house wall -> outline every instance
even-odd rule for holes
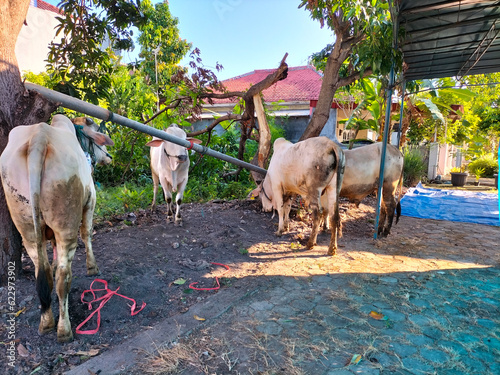
[[[449,174],[450,169],[454,167],[460,167],[462,163],[462,158],[460,153],[457,148],[453,145],[443,144],[439,144],[436,142],[431,143],[429,152],[428,175],[429,180],[435,179],[437,175],[445,175]]]
[[[55,28],[59,23],[55,18],[59,15],[50,11],[37,8],[33,6],[29,6],[26,21],[27,25],[23,25],[16,43],[15,51],[21,73],[25,71],[30,71],[37,74],[45,71],[46,60],[48,55],[50,42],[55,39]]]

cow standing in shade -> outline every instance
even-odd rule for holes
[[[152,204],[152,211],[156,206],[156,197],[159,183],[161,184],[167,206],[167,221],[170,221],[174,215],[173,210],[172,193],[177,191],[176,198],[175,224],[181,225],[182,221],[180,211],[184,191],[188,181],[189,163],[188,152],[186,148],[177,144],[157,138],[153,138],[153,140],[145,144],[150,147],[151,168],[152,174],[154,193]],[[202,142],[194,138],[187,138],[186,132],[175,124],[171,124],[165,131],[168,134],[198,144]]]
[[[349,150],[344,150],[346,162],[345,171],[340,196],[348,198],[350,202],[355,203],[357,208],[362,200],[370,194],[377,192],[379,184],[380,164],[383,143],[375,143],[373,144],[364,146]],[[404,157],[397,147],[387,144],[384,170],[384,178],[382,188],[382,203],[379,220],[378,234],[384,237],[390,234],[395,212],[397,213],[396,224],[398,222],[401,212],[400,200],[401,196],[401,189],[403,178],[403,167]],[[325,194],[322,198],[323,205],[328,206],[326,202],[328,198]],[[400,192],[396,201],[396,194],[399,184]]]
[[[283,138],[277,139],[274,143],[274,149],[267,173],[263,181],[250,195],[260,197],[264,211],[277,210],[279,219],[277,235],[281,235],[288,228],[291,205],[291,199],[294,194],[299,194],[313,211],[313,226],[307,245],[308,250],[315,245],[320,224],[322,207],[320,201],[322,193],[328,198],[328,216],[332,229],[331,238],[328,251],[328,255],[334,255],[337,248],[337,237],[341,232],[341,226],[338,203],[338,198],[343,177],[345,161],[343,152],[337,144],[326,137],[314,137],[294,144]]]
[[[98,273],[91,242],[93,214],[96,200],[96,196],[91,168],[77,138],[74,124],[64,115],[54,115],[51,125],[44,123],[16,127],[10,132],[8,143],[0,158],[0,167],[2,182],[8,207],[13,221],[22,237],[24,246],[35,266],[36,285],[41,304],[41,316],[39,332],[44,333],[51,331],[55,326],[54,318],[51,306],[51,294],[53,287],[53,272],[49,263],[46,248],[46,240],[51,240],[53,245],[55,274],[56,290],[59,301],[59,319],[57,329],[57,339],[61,342],[71,341],[73,337],[68,311],[68,296],[72,278],[71,263],[76,250],[79,231],[86,248],[87,274],[93,275]],[[105,150],[105,146],[114,144],[109,137],[94,130],[84,122],[81,129],[88,139],[100,146],[95,148],[95,158],[97,162],[105,164],[110,163],[111,159]]]

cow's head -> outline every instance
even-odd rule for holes
[[[104,165],[112,163],[112,156],[107,152],[106,145],[114,145],[114,143],[109,136],[103,133],[99,132],[99,126],[91,119],[87,117],[78,117],[71,120],[77,129],[77,135],[83,150],[91,157],[93,164],[99,164]]]
[[[186,147],[154,137],[152,141],[146,143],[146,146],[153,147],[161,147],[163,156],[166,157],[168,165],[172,171],[176,171],[179,166],[180,165],[188,160],[188,153]],[[202,141],[195,138],[188,137],[183,129],[179,128],[176,124],[173,124],[164,131],[169,134],[178,138],[186,140],[192,143],[200,144]]]
[[[267,175],[266,178],[262,181],[260,185],[249,194],[248,198],[254,198],[259,197],[261,201],[263,211],[267,212],[271,212],[274,208],[273,199],[273,194],[271,186],[270,180]]]

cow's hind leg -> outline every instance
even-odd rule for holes
[[[319,229],[322,218],[322,212],[316,207],[317,208],[313,208],[313,222],[311,234],[307,243],[306,247],[307,249],[311,249],[317,244],[316,242]]]
[[[292,203],[292,197],[290,196],[286,196],[283,204],[284,212],[284,230],[287,231],[289,230],[290,217],[289,217],[291,209]]]
[[[338,207],[336,207],[331,215],[328,216],[328,220],[330,224],[331,235],[330,242],[327,254],[332,256],[336,254],[336,251],[338,247],[337,240],[342,234],[342,225],[339,212]]]
[[[396,208],[397,204],[395,197],[391,193],[391,195],[387,197],[383,197],[385,202],[386,202],[385,207],[386,205],[386,223],[383,229],[382,235],[385,237],[389,235],[391,230],[394,218]]]
[[[87,275],[91,276],[99,274],[99,270],[96,262],[92,248],[92,224],[94,209],[94,204],[91,200],[84,209],[82,217],[82,223],[80,227],[80,235],[85,246],[86,252],[86,257]]]
[[[51,301],[52,303],[51,295],[53,287],[53,273],[46,254],[46,249],[41,253],[45,255],[44,259],[38,259],[37,243],[29,243],[25,240],[24,242],[25,247],[29,255],[35,266],[36,288],[40,300],[41,310],[41,316],[38,330],[40,334],[44,334],[53,330],[55,326],[54,316],[51,307]],[[46,241],[42,241],[44,245]]]
[[[379,216],[378,230],[377,231],[378,236],[383,237],[388,236],[386,235],[384,230],[385,224],[387,217],[387,207],[383,199],[382,200]]]
[[[77,245],[76,235],[74,240],[57,240],[58,246],[57,248],[58,252],[58,264],[56,272],[56,292],[58,296],[59,304],[59,317],[57,331],[57,340],[60,342],[67,342],[73,339],[68,309],[68,296],[71,286],[72,274],[71,265]]]

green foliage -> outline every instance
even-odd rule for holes
[[[100,187],[96,189],[97,197],[95,212],[95,221],[98,222],[108,219],[115,215],[120,215],[125,213],[147,208],[151,205],[153,193],[152,185],[141,185],[128,183],[121,186],[109,187]]]
[[[128,0],[63,0],[59,5],[63,14],[56,18],[61,22],[56,29],[56,41],[51,43],[48,58],[48,73],[59,83],[55,86],[57,90],[93,103],[97,105],[99,99],[108,97],[111,83],[110,76],[113,65],[113,51],[120,50],[131,50],[133,46],[131,26],[141,26],[145,21],[144,10],[151,7],[150,1]]]
[[[238,167],[228,162],[212,157],[208,157],[200,155],[191,156],[192,164],[190,171],[188,183],[185,192],[185,200],[196,202],[200,202],[215,199],[238,199],[246,197],[247,192],[252,188],[252,184],[249,171],[243,168],[238,176],[234,173]],[[209,147],[215,151],[222,153],[235,158],[238,156],[240,131],[235,125],[231,125],[221,136],[214,134],[210,136],[210,140]],[[248,162],[253,156],[254,141],[248,141],[244,160]],[[204,134],[198,138],[203,140],[204,144],[208,141],[209,134]]]
[[[399,67],[402,60],[400,55],[392,49],[393,30],[387,1],[380,0],[366,1],[342,0],[322,0],[316,1],[302,0],[299,6],[309,10],[312,18],[319,21],[322,27],[326,25],[337,33],[343,30],[335,30],[336,22],[331,15],[341,15],[341,20],[350,23],[349,34],[354,39],[360,39],[353,42],[352,52],[343,63],[340,73],[340,77],[347,77],[354,71],[363,72],[371,67],[374,74],[380,75],[389,74],[392,60],[388,56],[394,56]],[[320,52],[313,54],[310,62],[323,72],[326,67],[328,57],[334,48],[334,44],[329,44]]]
[[[24,79],[29,82],[45,87],[52,89],[57,83],[57,81],[52,78],[49,74],[44,72],[37,74],[34,73],[30,71],[26,71],[28,72],[23,72],[23,79]]]
[[[477,176],[478,175],[491,178],[496,173],[498,173],[498,162],[495,157],[495,155],[490,153],[482,156],[473,161],[468,164],[468,168],[469,172]]]
[[[139,28],[141,32],[139,38],[139,42],[141,46],[141,51],[139,56],[143,59],[141,66],[142,71],[149,77],[149,81],[154,82],[155,87],[160,89],[160,95],[163,96],[162,88],[170,83],[170,77],[178,70],[183,68],[176,66],[187,53],[192,45],[179,37],[178,20],[170,14],[168,2],[155,4],[154,8],[149,8],[145,10],[145,14],[147,21]],[[158,82],[156,82],[156,75],[158,75]]]
[[[381,80],[366,79],[362,79],[359,83],[364,95],[362,100],[349,117],[346,122],[346,129],[354,129],[357,134],[360,130],[371,129],[376,133],[380,133],[381,125],[384,121],[385,101],[383,86]],[[349,148],[352,148],[355,137],[350,141]],[[371,118],[367,118],[366,111],[369,113]]]
[[[418,149],[414,149],[406,148],[404,151],[404,162],[403,177],[404,185],[408,187],[414,186],[425,176],[426,172],[426,165],[424,159],[422,155]]]
[[[113,164],[97,168],[95,172],[95,179],[106,185],[114,185],[121,184],[125,181],[132,181],[139,183],[150,181],[149,149],[145,144],[152,138],[148,135],[113,123],[108,123],[107,128],[115,144],[107,150],[113,157]],[[114,67],[111,78],[112,86],[110,100],[101,104],[108,108],[113,112],[139,122],[143,122],[143,115],[151,116],[155,107],[156,97],[147,84],[141,71],[137,70],[130,72],[128,68],[117,63]],[[159,127],[163,125],[158,121]]]
[[[435,80],[427,80],[421,81],[414,89],[422,90],[415,94],[410,94],[410,100],[414,109],[412,122],[407,136],[412,143],[423,142],[423,141],[430,142],[438,141],[444,143],[461,144],[465,139],[464,135],[467,130],[464,124],[459,119],[463,116],[463,112],[455,107],[472,101],[477,94],[466,88],[455,88],[457,82],[451,78],[443,78]]]

